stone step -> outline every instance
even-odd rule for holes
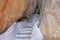
[[[19,31],[32,31],[32,28],[21,28],[23,29],[19,29]]]
[[[31,40],[29,39],[14,39],[17,40]]]
[[[32,33],[32,31],[19,31],[19,33]]]
[[[31,37],[31,35],[18,35],[17,33],[16,37]]]

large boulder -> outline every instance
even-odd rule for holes
[[[44,37],[44,40],[60,40],[60,0],[43,0],[42,3],[42,7],[40,13],[41,11],[40,18],[41,24],[40,22],[41,31]]]
[[[25,15],[24,11],[25,12],[28,7],[29,1],[25,0],[0,0],[0,34],[6,31],[10,26],[10,25],[18,19],[23,17]]]
[[[6,31],[11,25],[13,23],[18,19],[22,19],[20,18],[24,17],[28,15],[31,15],[35,10],[37,4],[37,0],[0,0],[0,34]]]

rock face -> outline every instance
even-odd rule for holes
[[[30,14],[34,13],[35,10],[37,5],[37,0],[29,0],[29,4],[26,12],[26,15],[30,15]]]
[[[9,27],[13,22],[22,17],[23,17],[25,13],[24,13],[28,7],[29,1],[25,0],[0,0],[0,34],[7,30],[8,27],[9,29]]]
[[[9,27],[9,25],[10,27],[12,23],[16,21],[16,20],[28,15],[32,14],[34,12],[37,2],[37,0],[0,0],[0,34],[7,30]]]
[[[40,17],[41,22],[40,27],[41,27],[41,31],[44,37],[44,40],[60,40],[60,0],[43,0],[42,5],[42,7]]]

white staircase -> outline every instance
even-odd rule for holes
[[[31,40],[33,27],[36,22],[39,21],[39,17],[36,13],[36,15],[32,15],[29,17],[27,17],[31,20],[25,20],[18,23],[17,24],[17,28],[16,35],[16,39],[14,40]]]
[[[29,40],[31,37],[32,32],[32,28],[21,28],[23,29],[19,29],[19,31],[16,35],[16,40]]]

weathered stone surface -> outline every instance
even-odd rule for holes
[[[10,28],[9,27],[12,23],[18,19],[19,19],[25,16],[32,14],[34,12],[37,5],[37,0],[0,0],[0,33],[1,33],[6,30],[8,29],[6,28]]]
[[[25,13],[23,12],[27,9],[28,5],[28,1],[26,0],[1,0],[3,1],[0,0],[0,33],[1,33],[7,30],[8,27],[9,29],[9,27],[13,22],[22,17],[23,17]]]
[[[60,0],[43,0],[42,5],[42,7],[40,17],[41,22],[40,27],[41,27],[41,31],[45,39],[46,40],[60,40]]]

